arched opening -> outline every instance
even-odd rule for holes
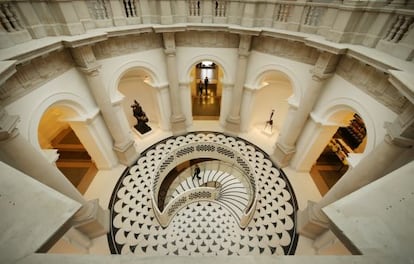
[[[323,149],[323,150],[312,167],[310,173],[316,184],[321,194],[324,195],[346,172],[358,158],[365,150],[367,142],[367,130],[364,121],[356,112],[343,110],[332,115],[329,120],[336,123],[340,120],[342,125],[335,130],[333,135]]]
[[[124,97],[121,104],[128,122],[129,126],[133,130],[135,135],[142,137],[150,133],[159,126],[160,118],[160,112],[158,107],[156,90],[151,84],[153,81],[150,74],[144,69],[140,68],[132,68],[123,74],[118,84],[118,90]],[[142,122],[151,129],[149,130],[142,130],[138,128],[138,119],[133,107],[137,102],[142,110],[141,115],[142,117],[146,116],[147,121]]]
[[[39,123],[38,130],[38,137],[39,145],[50,160],[55,162],[56,166],[79,191],[84,194],[92,181],[98,170],[94,162],[77,135],[70,125],[65,119],[75,114],[74,111],[66,107],[52,106],[45,111]]]
[[[271,70],[266,72],[262,75],[259,83],[260,87],[254,94],[251,107],[249,107],[251,113],[250,118],[249,127],[252,127],[257,130],[272,138],[272,140],[276,140],[280,130],[287,116],[289,105],[288,99],[293,96],[293,88],[290,79],[282,72],[274,70]]]
[[[223,77],[223,72],[220,66],[215,63],[216,62],[206,60],[196,64],[192,69],[190,73],[190,78],[192,82],[190,86],[191,88],[192,116],[194,120],[218,120],[220,116],[222,92],[222,85],[221,80]]]

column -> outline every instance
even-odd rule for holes
[[[410,105],[392,124],[386,124],[387,134],[382,142],[377,145],[370,154],[360,161],[357,166],[343,175],[340,179],[318,203],[313,202],[309,202],[307,208],[298,214],[298,225],[297,229],[300,234],[313,239],[317,238],[328,229],[329,223],[328,219],[321,209],[326,206],[372,182],[384,176],[388,169],[396,159],[400,157],[403,153],[414,145],[414,118],[414,106]]]
[[[56,166],[54,166],[21,135],[16,127],[19,117],[8,115],[4,109],[0,109],[0,157],[4,162],[30,176],[42,183],[50,187],[72,199],[82,204],[82,208],[78,211],[72,219],[70,224],[80,231],[89,238],[94,238],[107,233],[109,230],[109,211],[103,209],[98,205],[97,200],[86,201],[76,188],[72,184],[59,170]]]
[[[239,53],[237,65],[236,78],[232,93],[232,105],[230,109],[230,112],[226,120],[226,130],[231,133],[236,133],[240,132],[240,115],[241,103],[243,91],[246,75],[247,67],[247,63],[248,57],[250,53],[251,39],[250,35],[240,35]]]
[[[88,82],[88,86],[94,97],[97,104],[101,111],[102,116],[114,141],[114,145],[113,148],[120,162],[125,165],[129,166],[136,160],[139,154],[135,148],[135,143],[126,122],[122,122],[121,117],[118,116],[111,103],[100,73],[100,66],[96,61],[96,59],[90,46],[83,46],[73,49],[72,48],[72,53],[79,68],[84,74]]]
[[[245,88],[243,94],[242,104],[241,111],[241,132],[246,132],[248,131],[251,124],[249,121],[251,120],[251,114],[253,110],[252,108],[253,100],[255,95],[256,89],[249,88]]]
[[[294,109],[289,108],[287,120],[283,126],[277,140],[274,152],[271,157],[278,167],[284,167],[288,165],[295,151],[295,145],[304,127],[309,115],[317,101],[319,97],[327,79],[331,76],[331,73],[335,71],[336,65],[339,59],[339,55],[332,54],[324,51],[319,57],[314,67],[311,71],[312,75],[312,79],[310,80],[298,107]]]
[[[185,133],[186,129],[185,118],[182,112],[181,104],[180,91],[179,87],[177,66],[176,59],[175,39],[174,32],[164,32],[163,37],[167,64],[167,72],[169,84],[169,88],[171,105],[171,128],[174,135]]]

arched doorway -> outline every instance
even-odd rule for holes
[[[63,120],[74,113],[67,108],[56,106],[52,106],[45,111],[39,123],[38,130],[38,140],[41,148],[49,159],[49,160],[54,161],[57,167],[80,192],[84,194],[92,181],[98,170],[94,162],[89,154],[68,122]]]
[[[190,86],[191,88],[192,116],[194,120],[218,120],[220,116],[222,92],[222,85],[221,80],[223,77],[223,72],[220,66],[212,61],[205,60],[198,63],[193,67],[190,73],[191,80],[193,80]]]
[[[124,97],[122,101],[122,109],[124,110],[128,123],[135,135],[136,135],[140,138],[148,134],[152,133],[152,131],[160,126],[160,113],[156,89],[151,85],[152,81],[151,76],[145,69],[139,68],[132,68],[125,72],[120,79],[118,85],[118,90]],[[137,120],[134,116],[133,110],[131,106],[134,105],[135,101],[139,104],[148,119],[147,125],[152,129],[150,131],[142,134],[133,127],[137,124]]]
[[[293,97],[293,88],[290,79],[282,72],[275,70],[270,70],[262,74],[260,80],[258,89],[254,91],[252,102],[250,108],[243,104],[244,112],[247,108],[249,113],[245,113],[244,115],[249,116],[250,113],[249,121],[246,130],[254,129],[265,135],[268,138],[275,142],[288,113],[289,105],[289,98]]]
[[[346,172],[358,158],[359,154],[364,153],[367,142],[367,130],[363,119],[356,113],[352,111],[340,111],[330,118],[331,120],[341,118],[343,125],[338,127],[323,149],[310,171],[312,177],[321,194],[324,195]]]

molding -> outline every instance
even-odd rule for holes
[[[339,55],[339,54],[343,54],[347,53],[348,49],[345,45],[343,45],[327,41],[324,39],[307,38],[305,39],[304,40],[304,44],[307,46],[312,47],[321,51],[325,51],[331,53]]]
[[[414,103],[414,78],[413,74],[408,74],[410,73],[394,70],[389,70],[390,75],[388,79],[392,85],[400,91],[413,105]]]
[[[115,27],[115,29],[113,30],[108,30],[107,33],[108,38],[113,37],[121,37],[131,35],[137,35],[147,33],[153,33],[154,31],[153,27],[151,26],[146,25],[143,27],[138,27],[140,28],[128,26],[119,27]]]
[[[50,42],[45,44],[45,41],[36,40],[27,42],[20,45],[15,49],[11,48],[7,49],[7,52],[1,53],[5,56],[0,56],[0,60],[16,60],[18,65],[30,61],[34,59],[56,51],[61,50],[64,46],[59,39],[55,39]]]
[[[74,48],[80,47],[82,46],[94,44],[98,42],[101,42],[108,39],[108,36],[106,32],[101,32],[94,35],[92,35],[89,33],[84,37],[81,36],[83,35],[79,35],[74,37],[64,37],[62,41],[62,42],[65,47]]]

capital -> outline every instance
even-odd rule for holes
[[[79,70],[85,74],[91,76],[98,76],[100,73],[101,65],[96,64],[96,65],[86,68],[82,67],[78,67]]]
[[[79,67],[84,68],[92,68],[97,67],[95,66],[99,64],[97,62],[91,46],[87,45],[88,46],[83,46],[75,48],[71,50],[74,60]]]
[[[312,68],[311,73],[319,77],[320,78],[325,78],[325,79],[332,75],[336,70],[336,67],[339,61],[340,55],[334,54],[327,52],[322,52],[318,58],[318,59],[314,67]]]

